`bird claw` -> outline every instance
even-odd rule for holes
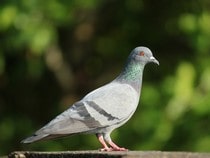
[[[128,151],[128,149],[124,148],[119,148],[118,151]]]
[[[118,148],[114,148],[110,147],[111,148],[103,148],[98,150],[101,151],[109,151],[107,152],[114,151],[128,151],[128,149],[119,147]]]
[[[101,148],[103,149],[99,149],[99,151],[113,151],[113,148]]]
[[[112,148],[114,152],[115,151],[128,151],[128,149],[121,147],[117,147],[119,148]]]
[[[109,151],[107,152],[112,151],[128,151],[128,149],[121,147],[117,146],[116,144],[111,141],[108,142],[110,146],[111,147],[108,146],[104,140],[103,135],[99,134],[97,134],[98,139],[102,145],[103,147],[104,148],[98,150],[101,151]]]

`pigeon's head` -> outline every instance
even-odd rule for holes
[[[139,63],[146,64],[150,62],[151,62],[155,63],[159,65],[158,59],[157,61],[155,58],[154,56],[153,58],[153,55],[150,49],[146,47],[136,47],[131,53],[130,59]]]

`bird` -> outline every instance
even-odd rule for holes
[[[42,140],[46,140],[61,137],[73,135],[78,134],[95,134],[102,146],[101,151],[127,151],[128,149],[120,147],[113,142],[110,136],[112,131],[126,123],[131,117],[134,113],[139,103],[141,91],[142,83],[143,71],[146,64],[152,62],[159,65],[159,61],[154,57],[150,49],[146,47],[142,46],[138,46],[132,50],[128,57],[124,67],[119,75],[112,81],[99,88],[96,89],[89,93],[80,100],[76,102],[72,105],[66,110],[40,129],[36,131],[33,135],[21,141],[21,143],[31,143]]]

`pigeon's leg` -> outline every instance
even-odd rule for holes
[[[112,151],[112,148],[109,148],[104,140],[103,135],[101,134],[96,134],[97,137],[100,143],[102,144],[103,148],[99,150],[102,151]]]
[[[128,151],[128,149],[121,147],[120,147],[117,145],[112,141],[109,133],[107,133],[104,135],[104,140],[105,138],[106,142],[108,142],[108,143],[112,148],[113,151]]]

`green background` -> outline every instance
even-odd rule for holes
[[[190,0],[186,1],[180,0],[173,1],[167,0],[87,0],[1,0],[0,5],[0,155],[5,155],[14,150],[33,150],[48,151],[99,149],[100,145],[94,135],[81,135],[55,140],[35,143],[31,145],[21,145],[20,141],[31,134],[85,95],[90,91],[114,79],[120,72],[130,51],[137,46],[148,46],[160,63],[159,67],[153,64],[147,65],[144,72],[142,94],[139,107],[135,114],[127,124],[112,133],[112,138],[118,144],[132,150],[153,150],[210,152],[210,0]]]

